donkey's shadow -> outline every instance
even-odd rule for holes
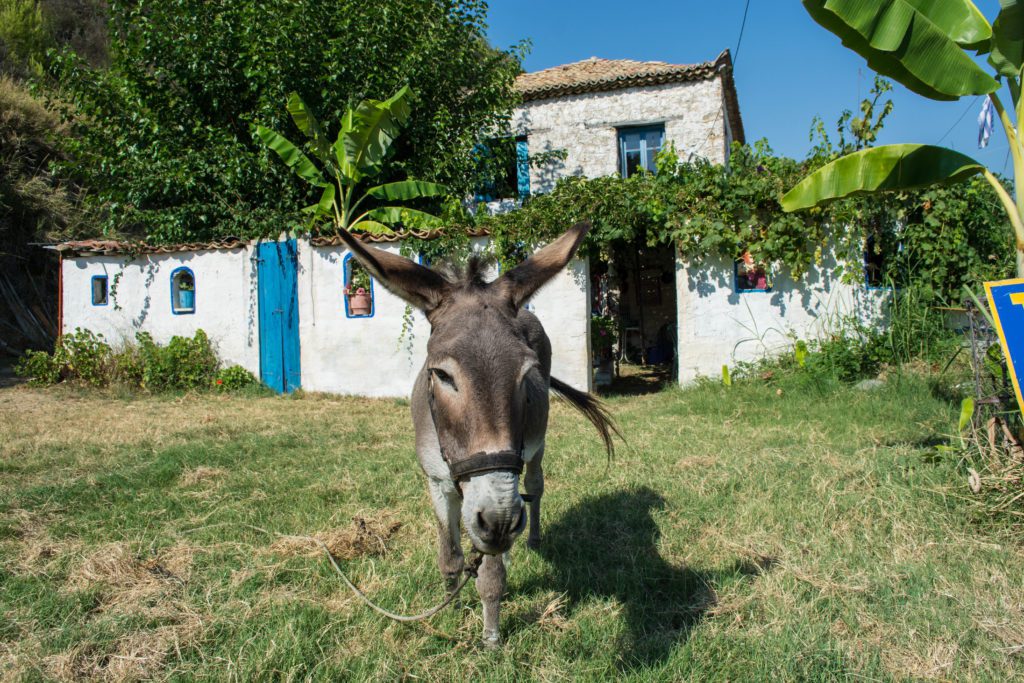
[[[618,645],[620,669],[656,664],[665,660],[676,646],[687,639],[690,632],[718,602],[714,586],[724,578],[759,574],[771,566],[770,559],[759,563],[738,560],[725,571],[699,571],[667,562],[658,554],[657,545],[660,531],[651,513],[665,506],[662,496],[646,486],[637,489],[617,491],[586,499],[570,509],[550,525],[542,525],[543,537],[540,553],[550,564],[550,573],[534,578],[517,589],[522,595],[537,591],[557,591],[567,594],[568,617],[592,600],[613,598],[621,605],[625,631]]]

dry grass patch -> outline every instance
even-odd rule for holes
[[[178,481],[182,486],[189,487],[221,478],[228,473],[223,468],[203,466],[200,466],[183,472]]]
[[[168,673],[165,669],[169,655],[178,652],[197,639],[201,631],[202,623],[198,615],[182,613],[178,622],[152,629],[136,631],[119,638],[109,650],[95,645],[81,645],[69,651],[48,657],[43,660],[43,666],[48,675],[59,681],[113,681],[120,682],[150,680],[162,673]]]
[[[69,576],[67,587],[75,591],[98,587],[103,592],[101,611],[114,610],[128,613],[145,611],[153,616],[163,616],[165,611],[169,611],[172,615],[178,611],[173,605],[173,598],[185,584],[189,577],[193,560],[194,550],[191,546],[180,544],[162,550],[155,556],[144,559],[134,554],[126,543],[113,543],[102,547],[93,553]]]
[[[402,526],[402,522],[393,519],[395,512],[384,511],[373,517],[355,516],[347,528],[328,530],[314,534],[309,538],[297,536],[286,536],[278,539],[269,547],[269,551],[275,554],[286,556],[315,556],[323,551],[318,544],[310,538],[314,538],[324,543],[332,554],[338,558],[348,560],[364,556],[383,556],[388,550],[388,543],[394,535]]]

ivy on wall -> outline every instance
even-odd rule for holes
[[[752,146],[733,145],[728,166],[715,165],[703,160],[680,162],[671,146],[659,155],[657,172],[623,179],[617,176],[593,178],[572,177],[561,179],[551,193],[529,198],[519,210],[493,216],[482,210],[471,212],[450,200],[441,216],[448,227],[439,239],[409,241],[407,249],[433,259],[443,254],[455,259],[468,253],[471,232],[483,229],[491,234],[491,250],[504,269],[520,261],[538,245],[552,240],[577,221],[588,220],[594,225],[580,253],[605,260],[639,245],[674,244],[681,258],[698,262],[709,255],[733,261],[749,251],[755,261],[800,277],[813,265],[821,265],[829,251],[838,257],[840,274],[849,282],[862,279],[864,251],[871,236],[871,247],[886,254],[883,279],[897,286],[916,284],[946,301],[959,301],[962,285],[1011,275],[1014,268],[1006,247],[1012,236],[995,194],[986,183],[976,181],[868,198],[852,198],[802,212],[784,214],[778,201],[782,194],[824,158],[813,157],[801,162],[774,154],[763,140]]]

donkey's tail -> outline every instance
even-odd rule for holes
[[[614,455],[613,433],[625,442],[625,440],[604,404],[596,397],[589,393],[578,390],[552,376],[550,380],[550,387],[555,393],[567,401],[584,415],[597,428],[610,458]]]

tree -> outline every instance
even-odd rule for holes
[[[315,190],[270,158],[264,145],[252,133],[253,123],[282,131],[287,121],[283,106],[292,90],[330,121],[338,121],[348,108],[367,98],[381,98],[408,84],[417,96],[410,103],[416,113],[397,145],[383,182],[406,177],[446,184],[459,193],[474,185],[473,146],[482,136],[506,127],[515,100],[514,77],[521,71],[519,50],[493,50],[485,40],[486,3],[482,0],[390,0],[370,3],[345,0],[121,0],[110,3],[112,43],[109,69],[94,69],[69,56],[60,61],[58,73],[67,96],[74,104],[79,138],[69,141],[70,170],[79,176],[105,211],[104,230],[144,236],[153,241],[186,241],[223,235],[252,236],[274,234],[300,220],[296,208],[318,200]]]
[[[1002,9],[992,26],[970,0],[945,0],[939,3],[922,0],[802,0],[813,19],[842,39],[842,43],[862,56],[879,73],[891,77],[920,95],[938,100],[955,100],[966,95],[987,95],[999,116],[1014,160],[1015,201],[992,172],[974,159],[949,149],[930,145],[908,144],[888,145],[857,151],[837,159],[804,178],[782,198],[782,207],[789,212],[845,197],[884,191],[918,188],[937,183],[957,182],[981,173],[995,191],[1013,227],[1018,275],[1024,277],[1024,195],[1019,184],[1024,182],[1024,148],[1018,134],[1024,120],[1024,103],[1021,99],[1021,69],[1024,64],[1024,4],[1013,0],[1001,0]],[[1009,87],[1015,108],[1008,113],[996,92],[1003,79]],[[968,51],[986,54],[996,76],[990,75],[974,62]]]
[[[295,92],[289,97],[288,110],[297,127],[310,139],[313,152],[325,170],[318,168],[296,145],[277,133],[261,125],[256,126],[256,135],[285,162],[299,178],[322,191],[320,201],[303,210],[310,214],[310,227],[327,218],[332,221],[336,232],[359,230],[378,234],[391,231],[389,225],[400,223],[410,227],[438,227],[441,221],[431,214],[403,206],[379,205],[380,201],[403,202],[442,195],[446,189],[439,184],[412,180],[395,181],[369,188],[361,195],[357,194],[362,182],[382,175],[394,142],[402,126],[408,122],[410,113],[408,101],[412,91],[404,87],[386,101],[367,100],[345,111],[335,142],[330,143],[325,131],[311,110]]]

